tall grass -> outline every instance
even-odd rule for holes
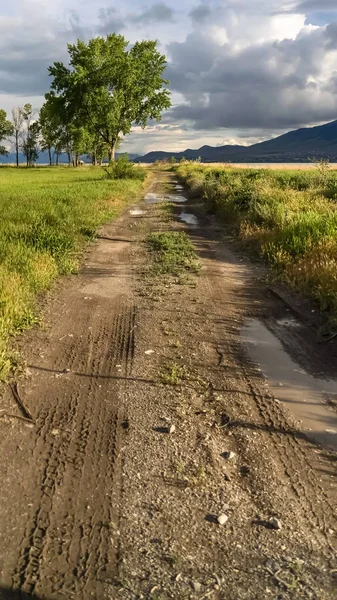
[[[78,268],[80,252],[86,242],[94,236],[98,226],[117,216],[127,201],[135,199],[142,189],[143,183],[138,180],[120,180],[108,181],[103,177],[104,173],[100,169],[37,168],[28,170],[2,167],[0,171],[0,208],[1,212],[0,231],[0,377],[4,379],[11,366],[11,358],[8,349],[9,336],[30,326],[36,320],[36,298],[38,294],[47,290],[58,275],[74,273]]]
[[[209,211],[215,213],[220,220],[237,232],[241,239],[270,263],[279,277],[295,288],[317,300],[322,310],[327,311],[331,320],[337,324],[337,171],[322,172],[321,170],[303,171],[252,169],[221,168],[212,166],[206,167],[196,164],[184,164],[177,168],[178,175],[184,180],[192,195],[202,195]]]

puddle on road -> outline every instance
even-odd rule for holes
[[[145,203],[148,204],[153,204],[160,203],[164,201],[164,197],[165,196],[154,193],[148,192],[145,197]]]
[[[297,319],[291,318],[281,318],[276,321],[277,324],[286,327],[301,327],[301,323],[296,320]]]
[[[313,377],[307,373],[296,364],[285,351],[280,341],[258,320],[253,320],[243,328],[242,335],[252,358],[261,368],[276,399],[282,402],[297,420],[301,421],[303,431],[315,441],[325,446],[337,448],[337,414],[333,409],[329,409],[323,399],[330,396],[337,397],[337,380],[325,380]]]
[[[193,226],[197,226],[198,224],[198,218],[194,215],[193,214],[182,211],[178,217],[180,220],[189,225]]]
[[[146,211],[139,209],[131,209],[129,212],[131,216],[141,216],[147,213],[146,212]]]
[[[167,201],[179,203],[185,203],[187,200],[187,198],[182,195],[176,194],[168,194],[164,196],[165,200]]]
[[[145,203],[148,204],[152,204],[161,203],[165,201],[173,202],[178,203],[184,203],[188,200],[183,195],[177,194],[167,194],[163,195],[150,192],[146,194],[145,199]]]

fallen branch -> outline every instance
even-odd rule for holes
[[[32,419],[13,414],[5,413],[1,415],[0,414],[0,419],[3,418],[7,417],[8,418],[13,418],[18,419],[31,424],[34,423]]]
[[[35,419],[30,411],[25,405],[21,398],[18,390],[18,386],[16,382],[9,384],[11,390],[14,398],[15,399],[23,414],[24,418],[25,418],[31,422],[35,423]]]

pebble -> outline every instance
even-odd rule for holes
[[[218,523],[221,525],[225,525],[228,520],[229,517],[225,514],[220,514],[217,519]]]
[[[56,436],[60,435],[60,430],[55,428],[56,429],[52,429],[51,434],[51,435]]]
[[[282,528],[281,523],[276,517],[272,517],[269,519],[269,523],[272,528],[276,530],[280,530]]]
[[[150,355],[154,353],[154,350],[148,349],[150,350],[146,350],[145,353],[146,355]]]
[[[224,451],[221,456],[225,459],[227,460],[231,460],[235,458],[236,454],[234,452],[230,451]]]
[[[169,433],[171,434],[175,432],[176,430],[176,428],[174,424],[171,424],[168,430]]]
[[[201,584],[197,581],[193,581],[192,584],[192,586],[195,592],[197,592],[197,593],[201,591]]]

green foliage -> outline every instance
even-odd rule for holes
[[[178,167],[177,173],[191,191],[197,190],[199,195],[203,195],[207,208],[239,234],[242,240],[267,260],[275,269],[279,276],[296,288],[318,300],[322,309],[330,312],[331,317],[337,322],[337,203],[337,171],[333,171],[325,161],[312,170],[297,171],[208,167],[192,164],[184,164]]]
[[[7,120],[7,115],[5,111],[1,109],[0,112],[0,142],[5,139],[7,138],[14,133],[14,129],[12,124],[11,122]],[[5,147],[0,145],[0,155],[4,155],[8,154],[8,152]]]
[[[182,232],[166,232],[162,233],[154,233],[149,235],[147,239],[148,248],[153,252],[156,273],[163,274],[179,275],[185,271],[194,272],[198,272],[200,266],[192,243],[186,233]]]
[[[92,134],[101,138],[109,147],[109,160],[113,159],[116,144],[122,135],[130,134],[132,122],[145,127],[149,119],[160,120],[162,111],[170,107],[169,91],[162,87],[168,83],[162,76],[166,66],[166,58],[157,51],[156,42],[148,40],[137,42],[128,50],[128,43],[122,35],[112,34],[105,37],[92,38],[88,43],[78,40],[76,44],[68,44],[70,69],[58,61],[48,69],[53,79],[50,93],[46,95],[47,102],[55,103],[63,122],[72,123],[78,127],[84,127]]]
[[[12,365],[6,344],[10,335],[27,327],[36,321],[35,299],[37,294],[49,289],[56,277],[61,274],[68,274],[77,271],[79,254],[83,246],[94,234],[100,224],[115,217],[126,202],[135,200],[142,188],[142,182],[136,180],[108,181],[98,178],[96,169],[85,169],[76,171],[72,169],[37,167],[31,170],[2,167],[0,174],[1,181],[0,192],[0,207],[2,218],[0,224],[0,378],[4,377]]]
[[[110,162],[109,167],[103,167],[104,172],[105,171],[107,179],[137,179],[143,181],[145,178],[146,174],[144,169],[135,166],[134,163],[130,162],[127,154],[123,154],[115,161]]]

